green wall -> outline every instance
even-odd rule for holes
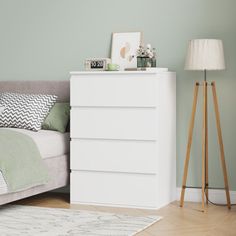
[[[188,72],[183,70],[186,50],[188,40],[194,38],[220,38],[224,41],[227,70],[220,72],[208,72],[208,80],[215,79],[217,83],[227,164],[230,178],[231,189],[236,190],[236,128],[235,124],[236,116],[235,102],[236,98],[235,90],[236,86],[236,0],[148,0],[144,1],[136,0],[119,0],[115,1],[103,0],[7,0],[0,0],[0,80],[47,80],[68,79],[68,72],[83,69],[83,62],[86,57],[106,57],[110,55],[111,37],[111,32],[132,31],[144,31],[144,41],[150,43],[157,48],[158,56],[158,66],[166,67],[177,72],[177,186],[181,185],[184,158],[187,139],[187,128],[191,110],[193,86],[194,81],[202,79],[202,72]],[[215,127],[211,100],[210,103],[210,121],[209,125],[210,147],[210,186],[222,186],[223,181],[219,162],[219,158]],[[201,116],[198,115],[194,138],[194,143],[190,167],[189,184],[200,185],[201,133]]]

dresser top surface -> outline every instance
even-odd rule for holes
[[[133,75],[137,74],[148,75],[163,74],[170,73],[174,73],[176,72],[169,71],[159,70],[161,71],[156,70],[158,71],[74,71],[70,72],[70,75]]]

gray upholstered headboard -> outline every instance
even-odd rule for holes
[[[44,94],[48,94],[57,95],[58,97],[58,101],[65,102],[69,102],[70,100],[70,88],[69,81],[0,81],[0,93],[5,92],[16,92],[21,93]]]

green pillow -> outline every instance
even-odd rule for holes
[[[42,129],[47,130],[51,130],[58,131],[64,133],[66,130],[69,119],[70,113],[70,107],[69,103],[56,103],[53,107],[48,115],[44,121],[42,125]]]

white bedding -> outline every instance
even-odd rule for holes
[[[43,159],[59,156],[69,153],[69,142],[70,140],[69,133],[61,133],[56,131],[42,130],[36,132],[28,130],[12,128],[3,128],[6,129],[13,130],[27,135],[31,137],[35,142],[38,148]],[[0,195],[3,194],[7,193],[7,185],[5,181],[1,172],[0,170]]]
[[[3,129],[13,130],[27,135],[31,137],[35,142],[38,147],[38,148],[43,159],[46,158],[58,156],[66,154],[69,152],[69,139],[70,141],[69,133],[61,133],[56,131],[42,130],[41,130],[37,132],[32,131],[23,129],[11,128],[5,128]]]

